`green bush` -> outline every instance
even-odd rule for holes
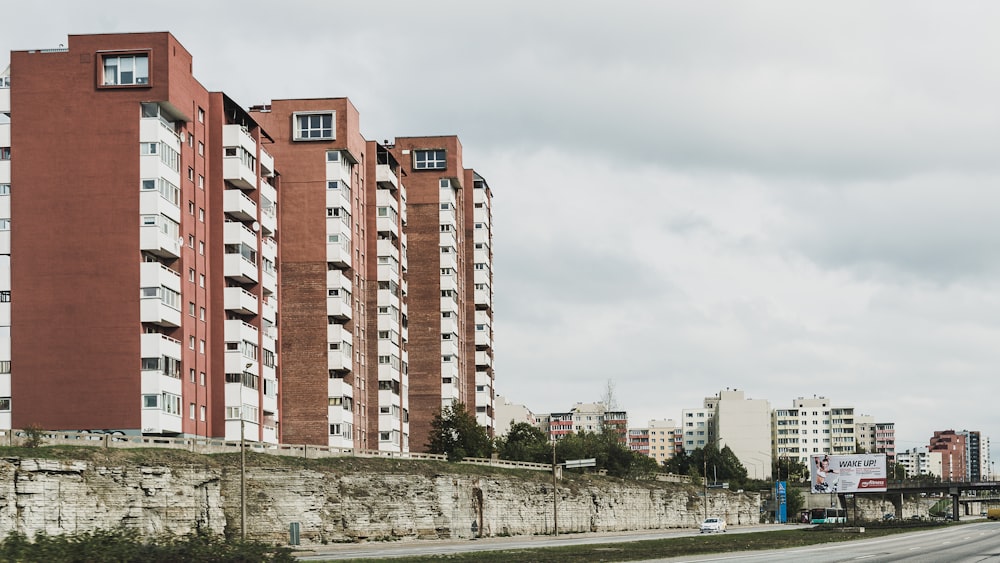
[[[249,541],[227,541],[219,537],[196,533],[178,537],[165,536],[151,540],[143,540],[135,530],[106,530],[55,536],[39,533],[31,540],[21,533],[9,534],[0,544],[0,561],[12,561],[24,563],[171,563],[179,561],[209,561],[221,563],[289,563],[295,561],[290,549]]]

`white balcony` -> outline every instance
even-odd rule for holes
[[[253,170],[245,164],[239,156],[223,157],[223,178],[239,188],[250,190],[256,189],[256,176]]]
[[[352,213],[352,203],[350,195],[350,189],[326,189],[325,195],[326,207],[337,207],[342,208]]]
[[[261,284],[264,295],[272,295],[276,293],[277,289],[277,274],[275,270],[270,268],[263,268],[261,276]]]
[[[353,311],[349,292],[341,291],[342,295],[327,297],[327,315],[339,320],[344,321],[350,320],[353,316]]]
[[[9,117],[11,112],[10,99],[10,93],[9,82],[5,79],[8,77],[0,77],[0,102],[0,113],[7,115]],[[7,83],[7,86],[2,85]]]
[[[174,259],[172,258],[180,258],[181,240],[165,234],[159,225],[146,225],[140,227],[140,250],[146,251],[159,256]]]
[[[165,287],[179,293],[181,292],[181,279],[179,273],[156,262],[142,262],[139,269],[140,273],[140,287]]]
[[[222,145],[225,147],[241,147],[252,155],[256,155],[257,151],[257,147],[256,142],[247,129],[238,124],[228,124],[222,126]]]
[[[493,366],[493,361],[488,351],[475,351],[475,357],[477,370],[483,368],[489,368]]]
[[[246,259],[240,253],[233,253],[224,255],[224,275],[242,283],[257,283],[259,280],[258,268],[256,264]]]
[[[475,330],[475,344],[477,348],[487,348],[492,346],[492,342],[491,333],[488,329],[484,330]]]
[[[277,300],[273,296],[265,299],[261,308],[261,314],[263,319],[273,324],[276,322]],[[276,338],[276,334],[271,336]]]
[[[273,177],[275,172],[273,156],[262,147],[261,147],[259,155],[259,163],[261,170],[261,176],[268,177]]]
[[[353,367],[352,358],[353,353],[352,338],[351,333],[343,329],[341,325],[328,325],[328,342],[336,346],[338,349],[328,349],[328,369],[340,372],[352,371]]]
[[[273,207],[269,209],[261,209],[260,224],[263,236],[271,236],[277,231],[277,215]]]
[[[224,290],[224,307],[227,311],[231,311],[245,315],[256,315],[258,312],[258,307],[259,301],[257,296],[240,287],[226,287]]]
[[[453,335],[452,339],[448,340],[441,340],[441,354],[444,356],[457,356],[459,353],[459,345],[458,341],[457,336]]]
[[[458,334],[458,315],[452,315],[446,318],[441,318],[440,329],[440,333],[449,333]]]
[[[181,311],[165,304],[159,296],[154,297],[145,297],[140,299],[140,322],[156,324],[161,326],[170,327],[175,327],[180,326],[181,320]]]
[[[345,275],[342,271],[332,270],[327,272],[326,288],[341,288],[345,289],[349,292],[353,292],[351,279]]]
[[[225,373],[241,373],[245,371],[253,373],[257,373],[259,369],[259,363],[255,360],[245,355],[242,350],[227,350],[225,353],[224,365],[225,364]]]
[[[242,223],[238,222],[224,222],[224,244],[229,245],[236,245],[243,244],[250,248],[257,249],[257,234]]]
[[[0,304],[0,326],[5,327],[11,327],[11,303],[5,302]],[[0,337],[0,340],[9,340],[8,338],[4,338]]]
[[[180,208],[176,205],[162,197],[159,191],[140,191],[139,200],[140,215],[161,215],[166,216],[179,224],[181,220],[180,213]]]
[[[327,249],[326,258],[327,262],[335,264],[338,267],[346,269],[351,267],[352,263],[351,242],[342,235],[340,235],[340,241],[327,244]]]
[[[263,237],[261,243],[261,253],[262,257],[273,262],[277,262],[277,245],[273,238]]]
[[[399,181],[389,165],[381,164],[376,166],[376,180],[378,189],[393,190],[398,190],[399,185]]]
[[[396,216],[392,216],[388,217],[377,217],[376,224],[377,232],[382,233],[389,233],[398,236],[399,232],[399,224]]]
[[[11,170],[10,166],[11,162],[7,160],[0,160],[0,182],[5,183],[11,183]]]
[[[272,396],[264,395],[262,399],[262,410],[266,412],[276,412],[278,408],[278,403],[277,396]],[[276,381],[272,380],[268,385],[276,385]]]
[[[252,325],[239,320],[226,320],[224,328],[224,337],[226,342],[232,342],[247,341],[257,345],[259,341],[258,334],[258,329]]]
[[[172,184],[176,186],[181,186],[180,173],[164,163],[159,155],[154,154],[152,155],[140,155],[139,160],[139,178],[164,178]]]
[[[476,309],[488,309],[492,307],[492,293],[488,285],[486,289],[478,289],[474,290],[474,301]]]
[[[182,420],[181,416],[173,414],[169,414],[160,409],[142,409],[141,414],[142,434],[173,434],[182,432]]]
[[[228,189],[223,191],[223,211],[242,221],[253,221],[257,220],[258,215],[256,203],[247,196],[241,190],[235,189]]]
[[[0,123],[0,147],[11,147],[11,123]]]
[[[140,335],[140,343],[141,357],[149,358],[165,356],[178,359],[182,358],[182,343],[179,341],[161,334],[153,333],[145,333]]]
[[[328,378],[328,396],[333,397],[349,397],[353,398],[353,388],[342,379],[336,378]],[[343,410],[342,406],[335,404],[336,410]]]

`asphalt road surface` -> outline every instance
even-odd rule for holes
[[[977,522],[946,528],[906,533],[879,538],[780,550],[700,555],[650,560],[657,563],[746,561],[753,562],[793,562],[825,563],[855,561],[870,563],[908,562],[947,563],[1000,562],[1000,522]],[[527,549],[569,545],[624,542],[698,535],[697,530],[658,530],[656,531],[596,534],[571,534],[554,538],[549,536],[490,538],[476,540],[408,541],[393,543],[348,544],[321,546],[299,552],[298,558],[305,561],[399,557],[510,549]],[[785,529],[785,524],[731,528],[729,534]]]

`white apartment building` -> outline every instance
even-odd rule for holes
[[[680,427],[683,433],[682,442],[685,453],[689,454],[698,449],[703,448],[714,439],[712,433],[713,429],[712,420],[715,415],[715,403],[714,398],[706,398],[703,408],[691,409],[682,409]]]
[[[506,398],[500,395],[495,395],[495,418],[496,422],[495,431],[497,437],[503,436],[507,434],[513,424],[522,422],[530,424],[534,426],[538,426],[538,422],[534,414],[524,405],[510,403]]]
[[[930,452],[927,447],[918,447],[896,453],[896,462],[903,467],[908,478],[916,477],[920,475],[930,475],[942,478],[942,456],[941,452]]]
[[[714,401],[715,407],[713,436],[717,437],[719,449],[729,447],[747,470],[749,477],[756,479],[770,479],[772,466],[771,429],[771,410],[768,400],[746,398],[744,391],[735,389],[721,391],[713,400],[706,399],[706,404]]]
[[[794,400],[792,409],[774,409],[772,417],[772,428],[775,457],[792,457],[803,463],[808,463],[810,455],[823,454],[850,454],[856,451],[856,435],[854,407],[833,407],[829,399],[815,396],[810,399],[801,397]]]

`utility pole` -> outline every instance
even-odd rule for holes
[[[553,513],[554,535],[558,536],[558,500],[556,488],[557,484],[556,471],[557,466],[556,463],[556,442],[555,437],[553,437],[552,446],[552,465],[553,487]]]

